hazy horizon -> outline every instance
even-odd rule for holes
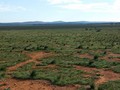
[[[18,0],[20,1],[12,0],[2,0],[4,1],[0,1],[0,23],[18,22],[40,21],[47,22],[61,21],[68,22],[86,21],[93,22],[120,22],[120,17],[119,19],[120,13],[120,0]]]
[[[109,22],[107,23],[112,22],[118,23],[117,22],[119,23],[120,21],[12,21],[14,22],[11,21],[9,22],[0,22],[1,23],[21,23],[34,22],[43,22],[44,24],[44,22],[48,23],[57,22],[67,22],[65,23],[70,22],[87,22],[91,23],[94,22],[92,23],[96,22],[97,24],[97,22],[101,23],[99,22],[104,23],[105,23]]]

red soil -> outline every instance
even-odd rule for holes
[[[30,63],[31,62],[40,63],[36,60],[39,59],[53,55],[50,53],[40,52],[36,52],[34,53],[29,53],[31,54],[26,53],[27,56],[31,58],[31,59],[24,62],[22,62],[18,64],[17,64],[14,66],[8,68],[8,71],[14,71],[18,68],[25,65],[26,64]]]
[[[115,61],[120,62],[120,58],[120,54],[114,54],[109,52],[108,55],[103,56],[105,57],[100,57],[100,59],[102,59],[110,61]],[[117,58],[118,56],[119,58]]]
[[[120,74],[115,73],[111,71],[107,71],[101,70],[100,73],[100,75],[103,75],[96,81],[96,85],[97,83],[98,85],[111,80],[120,80]]]
[[[82,58],[86,58],[93,59],[93,56],[89,54],[85,53],[86,54],[80,54],[79,57]]]
[[[18,80],[12,79],[8,79],[5,81],[1,83],[5,84],[1,87],[0,86],[0,90],[4,90],[5,88],[9,88],[10,86],[11,90],[74,90],[78,89],[74,86],[63,86],[65,87],[55,86],[51,85],[49,82],[42,80]]]
[[[95,71],[98,71],[96,73],[99,74],[100,74],[100,75],[99,79],[96,80],[96,84],[99,85],[105,82],[112,80],[119,80],[120,78],[120,74],[114,73],[114,72],[109,70],[99,69],[87,67],[80,66],[76,66],[74,67],[78,70],[83,70],[87,72],[95,73]]]

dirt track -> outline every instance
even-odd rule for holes
[[[53,54],[50,53],[40,52],[36,52],[34,53],[30,53],[32,54],[25,53],[27,56],[31,58],[31,59],[24,62],[22,62],[18,64],[17,64],[14,66],[8,68],[8,71],[14,71],[18,68],[28,63],[33,62],[38,63],[37,59],[39,59],[50,56],[51,55]]]

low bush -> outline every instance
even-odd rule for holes
[[[61,66],[65,65],[63,66],[73,65],[77,65],[89,67],[104,68],[109,68],[113,66],[119,65],[120,63],[118,62],[111,62],[104,60],[97,60],[99,59],[95,60],[94,59],[92,60],[86,58],[82,58],[71,56],[64,56],[66,55],[62,56],[63,55],[49,58],[42,59],[41,64],[38,65],[44,65],[55,64]]]
[[[17,71],[13,73],[12,76],[13,78],[22,79],[30,79],[30,75],[31,73],[27,71]]]
[[[85,58],[81,58],[72,56],[64,55],[60,55],[62,56],[58,56],[49,58],[42,59],[42,63],[39,65],[43,65],[54,64],[61,66],[75,65],[79,65],[86,66],[89,64],[89,59]]]
[[[15,72],[13,75],[14,78],[21,79],[36,79],[47,80],[51,82],[53,84],[63,86],[63,85],[76,84],[81,84],[85,85],[90,84],[93,80],[92,78],[88,77],[89,78],[85,77],[84,78],[85,72],[78,70],[76,70],[72,68],[60,68],[58,69],[50,69],[34,70],[31,72],[24,72],[26,71],[22,72],[24,71],[20,72]]]
[[[98,87],[98,90],[120,90],[120,80],[116,80],[118,81],[110,81],[103,84]]]
[[[88,84],[93,80],[90,78],[84,78],[83,75],[84,72],[82,71],[69,68],[63,68],[59,70],[47,71],[48,72],[44,71],[39,71],[39,70],[35,72],[34,76],[35,75],[33,78],[36,79],[43,79],[51,81],[53,84],[57,85],[61,85],[76,84]]]
[[[120,65],[119,65],[112,67],[112,70],[116,73],[120,73]]]
[[[6,78],[5,77],[5,72],[0,72],[0,79]]]
[[[30,63],[29,63],[21,67],[17,68],[17,71],[28,71],[32,69],[32,66],[35,64],[32,62]]]
[[[30,58],[26,57],[27,56],[23,54],[19,52],[20,53],[16,52],[9,52],[5,51],[7,52],[0,52],[0,62],[1,60],[0,64],[0,68],[1,70],[5,70],[6,68],[17,64],[18,63],[22,62]]]
[[[2,65],[0,67],[0,71],[6,71],[6,67]]]

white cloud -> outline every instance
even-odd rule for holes
[[[94,2],[91,1],[91,3],[87,3],[83,1],[85,0],[48,0],[49,3],[55,5],[57,7],[59,7],[64,9],[77,10],[85,12],[96,12],[111,13],[120,13],[120,6],[119,3],[120,5],[120,0],[114,0],[112,4],[106,1]]]
[[[0,12],[12,12],[25,11],[27,9],[21,6],[14,6],[8,5],[0,4]]]
[[[100,3],[86,4],[79,3],[77,4],[70,4],[64,5],[60,5],[58,6],[63,8],[70,9],[77,10],[86,11],[84,12],[89,11],[94,11],[99,10],[105,6],[106,7],[108,7],[108,4],[106,3]]]
[[[49,3],[54,4],[62,4],[75,3],[80,3],[80,0],[48,0]]]
[[[113,5],[113,11],[118,12],[120,12],[120,0],[115,0],[114,4]]]

